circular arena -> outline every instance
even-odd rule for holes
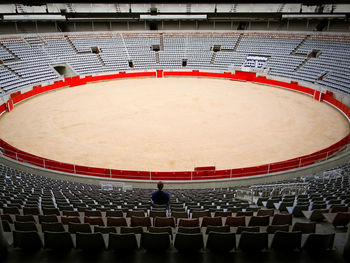
[[[130,79],[93,83],[69,89],[60,90],[31,99],[16,106],[12,112],[4,116],[0,122],[1,139],[13,146],[31,154],[64,163],[73,163],[78,165],[139,171],[192,171],[195,167],[214,166],[219,170],[257,166],[293,159],[322,150],[344,138],[349,132],[348,120],[337,110],[308,96],[279,88],[247,82],[202,78],[169,78]]]
[[[230,3],[155,2],[55,3],[38,1],[5,1],[0,4],[0,260],[5,263],[20,262],[219,262],[349,262],[350,248],[350,151],[350,66],[350,4],[346,1],[281,2],[237,1]]]

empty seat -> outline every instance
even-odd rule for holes
[[[72,217],[79,217],[80,215],[78,211],[75,211],[63,210],[62,213],[63,216]]]
[[[206,217],[210,217],[210,214],[209,210],[194,210],[192,213],[192,218]]]
[[[201,227],[214,226],[220,226],[224,225],[222,223],[222,218],[220,217],[203,217],[201,225]]]
[[[157,217],[166,217],[167,215],[167,211],[165,210],[161,211],[155,210],[151,210],[150,213],[150,217],[154,218]]]
[[[213,232],[230,232],[230,226],[224,225],[226,226],[207,226],[206,230],[206,234],[207,234],[212,231]]]
[[[81,249],[87,251],[92,251],[101,250],[105,249],[105,243],[103,237],[101,233],[85,233],[77,232],[76,235],[76,247],[77,249]]]
[[[226,218],[225,225],[227,225],[231,227],[246,226],[245,217],[246,216],[232,217],[230,216]]]
[[[70,222],[69,224],[68,222],[68,232],[74,234],[78,232],[85,233],[92,233],[90,225],[86,223],[74,223]]]
[[[42,229],[43,232],[47,231],[56,232],[64,232],[65,230],[63,224],[58,222],[54,223],[45,223],[45,222],[41,224],[42,228]]]
[[[106,213],[106,217],[121,217],[125,216],[123,215],[123,211],[121,210],[111,211],[113,210],[107,210]]]
[[[288,232],[289,230],[289,225],[269,225],[266,230],[267,233],[269,234],[273,234],[277,231],[283,231]]]
[[[284,225],[289,224],[287,225],[292,225],[292,219],[293,215],[291,214],[275,214],[273,217],[273,219],[271,225]]]
[[[175,227],[175,218],[173,217],[157,217],[155,218],[154,219],[154,226],[159,227],[167,227],[165,226]]]
[[[103,226],[105,225],[103,220],[102,217],[91,217],[85,216],[84,219],[84,223],[87,223],[91,225],[96,225]]]
[[[289,251],[302,248],[301,247],[301,245],[302,231],[290,232],[276,231],[274,235],[272,242],[271,247],[272,248],[276,250],[289,250]]]
[[[349,209],[347,206],[337,205],[333,205],[330,210],[330,213],[344,212],[348,212],[348,208]]]
[[[273,216],[274,214],[274,209],[259,209],[257,212],[257,216],[264,216],[268,215],[269,216]]]
[[[127,210],[127,215],[125,216],[130,217],[145,217],[146,215],[145,216],[145,211],[141,210],[129,210],[128,212]]]
[[[132,227],[139,226],[146,227],[150,227],[152,225],[151,218],[149,217],[140,217],[132,216],[131,219],[130,224]]]
[[[23,214],[26,215],[40,215],[40,211],[38,207],[24,207],[23,210]]]
[[[36,222],[33,215],[16,215],[15,218],[16,221],[19,222]]]
[[[170,226],[160,227],[153,227],[155,226],[149,228],[149,232],[154,233],[168,233],[172,238],[173,234],[173,231],[171,227]]]
[[[248,211],[242,212],[244,211],[239,211],[236,213],[236,217],[245,216],[253,216],[253,211]]]
[[[59,222],[58,219],[59,218],[55,215],[39,215],[39,223],[52,223]]]
[[[198,227],[199,225],[199,220],[198,218],[194,219],[186,219],[180,218],[178,224],[179,228],[180,226],[185,227]]]
[[[85,210],[84,213],[86,217],[102,217],[102,212],[98,210]]]
[[[268,215],[264,216],[252,216],[249,221],[248,226],[268,226],[270,222],[270,216]]]
[[[300,231],[304,234],[306,234],[315,233],[316,229],[316,223],[310,222],[295,222],[293,226],[292,231]]]
[[[121,233],[123,234],[110,233],[109,236],[108,248],[111,249],[119,251],[128,251],[137,249],[138,247],[136,236],[134,233]]]
[[[335,233],[327,234],[317,234],[313,233],[309,235],[308,236],[302,248],[310,252],[317,253],[323,252],[328,250],[332,250],[334,241]]]
[[[43,208],[43,214],[46,215],[55,215],[60,216],[60,212],[58,208]]]
[[[61,222],[66,225],[70,223],[81,223],[80,217],[72,216],[62,216],[61,218]]]
[[[74,247],[71,235],[67,232],[59,232],[45,231],[44,234],[44,238],[45,248],[55,250],[61,251],[68,250],[72,249]]]
[[[127,218],[121,217],[107,217],[107,226],[117,226],[115,227],[124,226],[128,226],[126,219]]]
[[[42,248],[42,242],[39,235],[36,231],[19,231],[15,230],[11,233],[13,233],[13,238],[14,244],[13,242],[14,247],[18,247],[24,250],[30,251],[34,251],[38,250]]]
[[[350,221],[350,212],[340,212],[336,213],[329,213],[323,214],[326,220],[330,223],[335,227],[342,226],[342,227],[346,227],[346,226]]]
[[[178,232],[175,237],[174,246],[177,250],[182,251],[197,251],[203,248],[204,245],[203,240],[203,235],[200,233],[192,234],[186,233],[180,233]]]
[[[201,230],[199,226],[197,227],[180,227],[182,226],[178,227],[178,231],[176,232],[181,233],[201,233]]]
[[[150,232],[145,232],[142,234],[141,241],[141,245],[144,249],[149,250],[165,250],[170,248],[170,237],[169,233],[165,232],[160,233]]]
[[[315,209],[311,211],[303,211],[304,216],[311,221],[317,222],[321,222],[325,219],[323,214],[326,213],[328,213],[328,209]]]
[[[122,226],[120,229],[120,233],[127,233],[142,234],[143,232],[143,228],[142,226],[130,227],[126,227]]]
[[[309,205],[298,205],[294,206],[292,211],[292,215],[296,217],[304,217],[304,213],[303,215],[302,211],[307,211],[309,207]]]
[[[117,232],[115,227],[108,227],[95,225],[94,228],[94,233],[99,233],[97,232],[104,234],[112,233],[116,233]]]
[[[253,253],[268,248],[268,235],[265,231],[265,233],[261,233],[249,232],[244,231],[241,234],[238,247],[242,250],[248,253],[250,252]]]
[[[5,214],[20,215],[20,211],[18,207],[14,207],[11,206],[7,207],[3,207],[3,213]]]
[[[215,211],[214,216],[215,217],[225,217],[232,216],[232,212],[228,211]]]
[[[183,218],[188,218],[188,213],[184,211],[172,211],[171,215],[176,219]]]
[[[259,226],[252,226],[248,227],[244,226],[239,226],[237,229],[236,234],[240,234],[245,231],[246,232],[260,232],[260,230]]]
[[[234,233],[224,232],[211,232],[213,231],[209,232],[206,247],[210,250],[216,252],[221,252],[219,253],[226,252],[231,251],[231,250],[236,248],[236,237]]]
[[[15,221],[14,224],[14,229],[20,231],[35,231],[37,232],[38,230],[36,225],[35,222],[21,222]]]

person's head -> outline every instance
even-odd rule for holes
[[[162,191],[163,187],[164,186],[162,181],[160,181],[157,183],[157,187],[159,191]]]

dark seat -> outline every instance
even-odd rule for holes
[[[68,232],[74,234],[78,232],[85,233],[92,233],[90,225],[86,223],[74,223],[70,222],[69,224],[68,222]]]
[[[81,249],[87,251],[94,251],[103,250],[107,247],[105,247],[105,243],[103,237],[101,233],[85,233],[77,232],[76,235],[76,247],[77,249]]]
[[[13,242],[14,247],[18,247],[24,250],[29,251],[36,251],[42,248],[42,242],[39,235],[37,231],[20,231],[14,230],[13,232],[13,236],[14,244]]]
[[[180,233],[178,232],[175,237],[174,246],[177,250],[186,252],[193,251],[197,251],[203,248],[204,246],[203,239],[203,235],[200,233],[194,234],[184,233]]]
[[[203,217],[201,225],[201,227],[214,226],[221,226],[223,225],[222,220],[222,218],[220,217]]]
[[[109,236],[108,248],[111,249],[123,252],[123,251],[127,251],[134,250],[138,248],[138,245],[136,237],[134,233],[121,233],[123,234],[110,233]]]
[[[44,234],[44,238],[45,248],[60,251],[65,251],[74,248],[72,238],[69,232],[57,232],[45,231]],[[56,223],[52,223],[50,224],[54,224]]]
[[[182,226],[178,227],[178,231],[176,232],[181,233],[201,233],[201,228],[199,226],[195,227],[180,227]]]
[[[302,231],[290,232],[276,231],[274,235],[272,242],[271,247],[272,248],[276,250],[282,250],[284,251],[289,250],[289,251],[302,248],[301,247],[301,245]]]
[[[259,226],[253,226],[247,227],[243,226],[239,226],[237,229],[236,234],[240,234],[245,231],[246,232],[260,232],[260,230]]]
[[[304,234],[306,234],[315,233],[316,229],[316,223],[310,222],[295,222],[293,226],[292,231],[300,231]]]
[[[5,232],[11,232],[11,227],[8,221],[6,220],[1,220],[2,225],[4,233]]]
[[[167,215],[167,211],[165,210],[160,211],[156,210],[151,210],[150,213],[150,217],[154,218],[157,217],[166,217]]]
[[[18,222],[36,222],[33,215],[15,215],[15,220]]]
[[[102,218],[103,217],[93,217],[85,216],[84,219],[84,223],[87,223],[91,225],[105,226],[104,222]]]
[[[85,210],[84,213],[85,213],[85,217],[102,217],[102,212],[98,210]]]
[[[123,226],[128,226],[126,218],[122,217],[107,217],[107,226],[114,226],[118,227]]]
[[[198,218],[194,219],[186,219],[180,218],[178,224],[179,228],[180,226],[185,227],[198,227],[199,225],[199,220]]]
[[[159,227],[167,227],[165,226],[175,227],[175,218],[173,217],[157,217],[155,218],[154,219],[154,226]]]
[[[292,225],[292,219],[293,215],[291,214],[275,214],[273,217],[273,219],[271,225],[284,225],[289,224],[287,225]]]
[[[127,233],[142,234],[143,232],[143,228],[142,226],[130,227],[126,227],[122,226],[120,229],[120,233]]]
[[[257,216],[267,216],[265,215],[269,216],[273,216],[274,214],[274,209],[259,209],[257,212]]]
[[[236,237],[234,233],[226,232],[214,232],[210,231],[208,235],[208,237],[206,247],[210,250],[214,252],[221,252],[219,253],[226,252],[231,251],[231,250],[236,248]]]
[[[113,210],[107,210],[106,213],[106,217],[121,217],[125,216],[123,215],[123,211],[121,210],[117,210],[111,211]]]
[[[314,253],[321,253],[328,250],[332,250],[333,248],[335,233],[327,234],[317,234],[313,233],[309,235],[308,236],[303,246],[303,249],[309,252]]]
[[[70,223],[81,223],[80,217],[72,216],[62,216],[61,218],[61,222],[66,225]]]
[[[226,219],[225,225],[227,225],[231,227],[246,226],[245,217],[245,216],[234,217],[228,216]]]
[[[46,231],[55,232],[64,232],[65,230],[63,224],[58,222],[54,223],[45,223],[45,222],[41,224],[42,228],[43,233],[44,232]]]
[[[14,224],[14,229],[20,231],[35,231],[37,232],[38,230],[36,225],[35,222],[21,222],[15,221]]]
[[[101,234],[115,233],[117,232],[115,227],[108,227],[95,225],[94,228],[94,233],[103,233]]]
[[[43,214],[46,215],[55,215],[60,216],[60,212],[58,208],[43,208]]]
[[[268,235],[266,232],[262,233],[249,232],[243,231],[241,235],[238,247],[243,251],[248,253],[252,253],[263,250],[268,248]]]
[[[288,232],[289,230],[289,225],[269,225],[266,230],[267,233],[269,234],[273,234],[277,231],[281,231]]]
[[[57,222],[55,223],[59,222],[58,219],[59,218],[55,215],[39,215],[39,223],[53,223]]]
[[[210,217],[210,213],[209,210],[193,210],[192,214],[192,218],[208,217]]]
[[[270,216],[268,215],[264,216],[252,216],[249,221],[248,226],[268,226],[270,222]]]
[[[207,226],[206,230],[206,234],[210,233],[211,232],[230,232],[230,226],[224,225],[226,226]]]
[[[141,241],[141,245],[144,249],[153,251],[157,251],[162,250],[160,251],[166,250],[170,248],[170,237],[169,233],[165,232],[160,233],[150,232],[145,232],[142,234]]]
[[[26,215],[40,215],[40,211],[38,207],[24,207],[23,210],[23,214]]]
[[[149,217],[140,217],[132,216],[131,218],[130,225],[133,227],[137,226],[148,227],[152,226],[151,218]]]

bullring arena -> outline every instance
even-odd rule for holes
[[[199,166],[214,166],[219,170],[255,166],[282,161],[313,153],[325,148],[339,141],[349,133],[349,125],[347,119],[333,107],[315,100],[309,96],[275,87],[246,82],[201,78],[168,78],[129,79],[93,83],[82,86],[59,90],[24,101],[10,113],[3,116],[0,122],[1,138],[13,146],[32,154],[61,162],[87,166],[142,171],[190,171]]]

